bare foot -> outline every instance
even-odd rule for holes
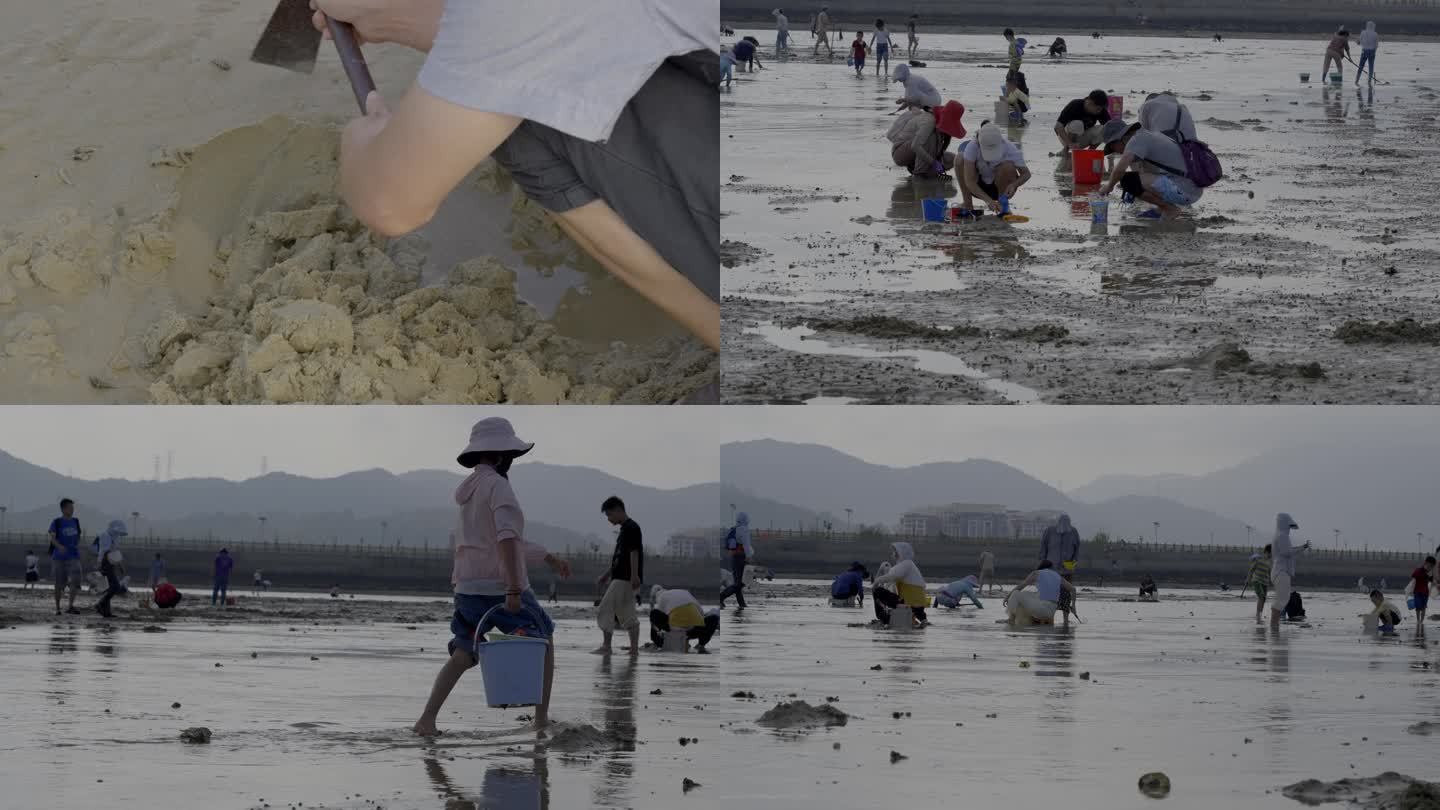
[[[626,647],[626,652],[632,657],[638,656],[639,652],[639,647],[637,646]]]
[[[434,719],[422,718],[416,722],[412,728],[413,733],[419,736],[428,737],[432,737],[439,736],[441,733],[437,727]]]
[[[612,654],[612,649],[609,647],[605,647],[603,646],[591,651],[591,654],[602,655],[607,655],[607,656]]]

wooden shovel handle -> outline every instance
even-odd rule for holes
[[[375,90],[375,85],[351,24],[339,21],[327,17],[327,25],[362,115],[366,113],[366,99],[369,93]]]

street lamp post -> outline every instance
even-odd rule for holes
[[[1160,523],[1157,521],[1153,523],[1154,529],[1154,541],[1157,546],[1158,544],[1158,532]]]
[[[261,515],[258,518],[260,526],[260,532],[259,541],[263,543],[265,539],[265,525],[267,520],[266,516]]]
[[[1252,538],[1253,528],[1250,524],[1246,524],[1247,536],[1247,547],[1253,546],[1253,542]]]
[[[847,534],[851,534],[851,521],[853,512],[852,508],[847,507],[845,510],[847,514]]]
[[[0,505],[0,536],[5,535],[5,514],[8,510],[8,507]]]
[[[731,510],[732,514],[731,522],[732,526],[735,522],[736,510],[736,504],[730,502],[729,506]]]
[[[140,513],[137,511],[132,511],[132,528],[137,538],[141,535],[139,520],[140,522]]]
[[[1417,532],[1417,551],[1422,557],[1424,553],[1423,546],[1423,532]]]
[[[1340,537],[1341,533],[1339,529],[1332,529],[1334,534],[1335,542],[1335,550],[1338,551],[1340,547]]]
[[[380,541],[380,544],[383,549],[386,541],[386,532],[388,528],[388,521],[383,519],[380,523],[382,529]]]

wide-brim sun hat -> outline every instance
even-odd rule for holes
[[[961,120],[965,110],[964,105],[957,101],[951,100],[935,109],[936,129],[955,138],[965,138],[966,131]]]
[[[476,422],[472,427],[469,443],[457,457],[457,461],[465,466],[464,456],[474,453],[503,453],[519,457],[532,450],[535,444],[522,441],[516,434],[509,420],[501,417],[489,417]]]

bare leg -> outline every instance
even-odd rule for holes
[[[79,589],[78,583],[74,583],[70,585],[68,608],[72,610],[75,608],[75,604]]]
[[[421,716],[412,728],[414,733],[421,736],[435,736],[440,733],[436,725],[438,713],[465,670],[476,666],[476,659],[467,651],[458,648],[450,657],[437,675],[428,701]],[[549,681],[547,671],[546,698],[548,702]]]
[[[1264,597],[1257,597],[1257,607],[1255,621],[1257,625],[1264,623],[1262,618],[1265,601]]]
[[[630,644],[629,651],[632,656],[638,655],[639,649],[639,643],[640,627],[638,623],[629,629]]]
[[[612,643],[613,633],[610,631],[602,631],[602,645],[591,652],[593,654],[609,655],[612,649]]]
[[[537,730],[542,729],[549,723],[548,714],[552,690],[555,668],[554,645],[552,638],[547,647],[545,663],[544,684],[541,704],[537,706],[534,715],[534,726]]]
[[[54,591],[55,610],[58,615],[61,611],[61,603],[63,587],[58,577],[57,576]]]

